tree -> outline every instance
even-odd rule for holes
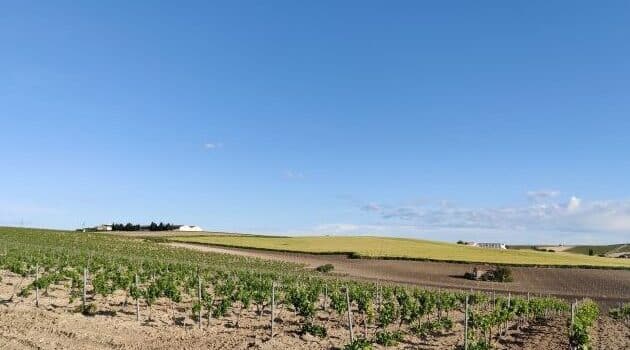
[[[594,254],[594,250],[591,248],[589,248],[588,254],[590,255],[588,256],[593,256]]]

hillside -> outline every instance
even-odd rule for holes
[[[589,255],[589,252],[592,248],[594,255],[606,255],[618,253],[630,253],[630,244],[617,244],[613,245],[584,245],[576,246],[566,250],[567,252],[579,254]]]
[[[323,254],[342,253],[364,258],[397,258],[419,260],[429,260],[459,262],[490,263],[517,265],[563,266],[630,268],[630,259],[618,259],[559,252],[552,253],[529,250],[509,250],[487,249],[434,241],[399,238],[345,236],[333,237],[326,236],[316,237],[282,237],[214,235],[171,237],[167,238],[173,241],[234,247],[264,249],[269,250]]]

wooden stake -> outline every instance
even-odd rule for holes
[[[324,287],[324,311],[327,311],[328,309],[328,284],[325,284]],[[621,305],[619,308],[621,309]]]
[[[376,289],[377,307],[377,311],[381,312],[381,303],[380,286],[380,279],[377,279]]]
[[[351,343],[355,342],[354,341],[353,329],[352,320],[351,306],[349,296],[349,288],[346,286],[345,290],[346,294],[347,307],[348,311],[348,322],[349,326],[350,338]]]
[[[468,309],[469,297],[470,296],[466,295],[465,302],[465,317],[464,322],[465,320],[464,329],[465,336],[464,343],[464,350],[468,350]]]
[[[39,307],[39,288],[38,284],[39,276],[39,267],[40,266],[36,265],[35,277],[36,291],[35,289],[36,303],[36,307]]]
[[[137,297],[136,300],[136,321],[139,321],[140,319],[140,312],[139,297]],[[139,280],[137,272],[135,275],[135,286],[137,290],[139,287]]]
[[[202,292],[201,283],[201,279],[198,275],[198,296],[199,302],[198,325],[200,329],[202,326]]]
[[[274,334],[274,327],[275,319],[274,321],[275,313],[275,282],[272,282],[272,286],[271,303],[271,338],[273,338]]]
[[[82,301],[83,305],[83,310],[81,311],[85,311],[86,310],[87,292],[87,285],[88,271],[87,266],[85,269],[84,267],[83,286],[83,297]]]

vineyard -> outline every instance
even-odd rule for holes
[[[308,270],[298,265],[229,255],[204,253],[168,247],[150,241],[102,235],[19,229],[0,229],[0,251],[2,318],[13,308],[32,307],[59,314],[84,315],[80,317],[136,322],[144,327],[158,327],[163,330],[195,332],[201,336],[220,332],[224,337],[232,336],[232,346],[266,348],[279,347],[361,349],[381,348],[476,349],[568,348],[585,349],[591,345],[612,349],[630,346],[627,304],[610,311],[610,316],[589,299],[570,303],[553,297],[501,294],[475,291],[433,290],[375,282],[358,282]],[[599,322],[611,323],[607,336],[594,336]],[[218,337],[214,343],[205,336],[204,340],[220,349]]]

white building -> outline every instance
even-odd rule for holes
[[[183,225],[178,228],[177,227],[177,231],[190,232],[200,232],[204,230],[201,227],[192,225]]]
[[[484,243],[470,242],[465,243],[470,246],[478,247],[482,248],[501,249],[507,249],[506,245],[502,243]]]
[[[112,231],[112,225],[107,224],[103,224],[96,227],[96,230],[99,231]]]

